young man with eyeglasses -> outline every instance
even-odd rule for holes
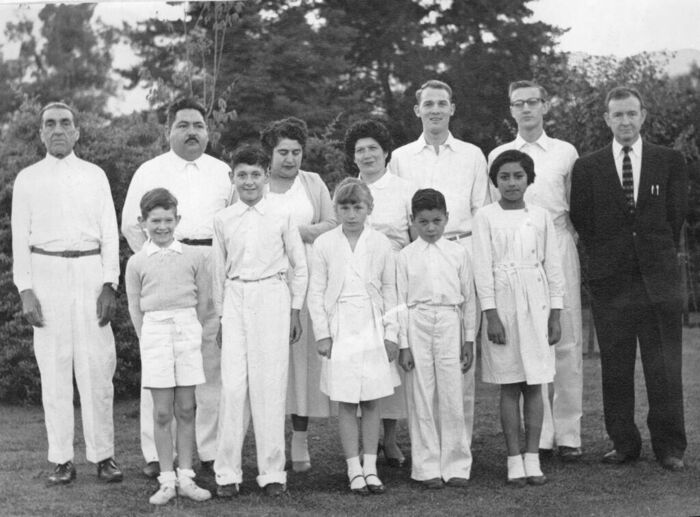
[[[543,119],[549,108],[547,93],[543,87],[531,81],[517,81],[510,84],[508,88],[511,114],[517,125],[518,132],[515,139],[494,149],[489,155],[489,164],[504,151],[514,149],[524,152],[532,158],[535,164],[535,181],[527,188],[524,198],[526,203],[540,206],[548,210],[554,221],[565,280],[564,308],[561,312],[562,338],[554,347],[556,373],[552,384],[543,386],[544,417],[539,449],[543,455],[552,454],[556,445],[560,458],[564,461],[577,461],[581,456],[580,424],[582,413],[582,326],[580,292],[580,267],[575,238],[575,233],[569,217],[569,205],[572,167],[578,156],[576,149],[568,142],[549,137],[544,130]]]

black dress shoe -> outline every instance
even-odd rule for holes
[[[216,493],[217,497],[222,498],[231,498],[239,496],[239,484],[227,484],[225,485],[217,485],[216,489]]]
[[[47,481],[49,485],[54,485],[67,484],[76,478],[76,470],[71,460],[63,464],[56,464],[54,471],[48,477]]]
[[[123,474],[113,458],[111,457],[101,461],[97,465],[97,476],[101,481],[108,482],[121,482],[123,479]]]
[[[264,492],[266,496],[273,497],[277,497],[282,495],[286,490],[286,486],[281,483],[270,483],[264,486]]]
[[[602,462],[606,464],[619,465],[635,461],[637,457],[625,454],[613,449],[605,454],[602,459]]]
[[[159,476],[160,472],[160,466],[158,461],[152,461],[147,463],[142,470],[143,474],[148,478],[155,479]]]
[[[683,470],[685,466],[683,460],[680,458],[672,456],[667,456],[660,459],[659,462],[664,469],[675,472]]]
[[[582,456],[582,452],[580,447],[560,446],[558,448],[558,454],[561,460],[565,462],[574,462],[579,460]]]
[[[469,481],[467,478],[457,477],[453,477],[445,482],[445,486],[453,488],[467,488],[469,485]]]
[[[426,480],[421,481],[421,483],[425,489],[441,489],[445,486],[441,478],[437,477],[438,478],[433,478]]]

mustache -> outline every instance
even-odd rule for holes
[[[199,141],[198,137],[194,135],[191,135],[186,138],[185,142],[188,142],[193,141],[199,143]]]

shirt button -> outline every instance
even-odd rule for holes
[[[632,236],[635,237],[636,237],[637,233],[636,235],[636,232],[632,232]]]

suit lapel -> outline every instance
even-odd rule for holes
[[[654,172],[655,168],[654,163],[654,154],[650,144],[646,142],[643,142],[640,176],[640,182],[637,200],[637,211],[639,211],[648,200],[651,194],[651,190],[654,179]]]
[[[600,171],[602,171],[603,179],[606,185],[606,190],[620,207],[625,214],[628,213],[626,197],[623,190],[614,160],[612,145],[610,144],[602,151]]]

